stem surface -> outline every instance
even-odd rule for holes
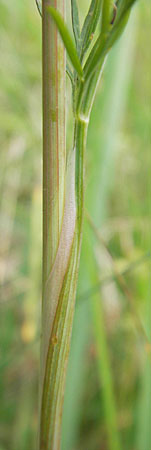
[[[40,423],[39,450],[60,450],[62,412],[66,372],[68,359],[74,308],[76,286],[79,263],[83,216],[84,180],[84,156],[88,123],[79,119],[75,119],[75,127],[73,148],[66,158],[65,127],[65,62],[64,49],[56,28],[47,11],[47,6],[53,6],[59,10],[63,16],[65,15],[64,6],[62,0],[43,0],[42,16],[43,42],[43,287],[42,320],[41,358],[40,381]]]

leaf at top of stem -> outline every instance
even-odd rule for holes
[[[94,71],[98,65],[119,38],[124,30],[128,20],[131,9],[136,0],[123,0],[123,3],[121,0],[121,3],[120,10],[118,11],[116,19],[113,26],[112,27],[111,31],[107,33],[103,33],[101,32],[88,58],[85,65],[84,69],[84,73],[85,79],[88,79]]]
[[[49,6],[48,7],[47,9],[54,21],[56,25],[61,37],[69,57],[74,68],[81,79],[83,79],[83,72],[79,58],[73,41],[71,37],[67,27],[62,17],[58,11],[54,8]]]
[[[73,31],[75,39],[77,50],[78,51],[80,43],[80,28],[79,15],[78,11],[77,0],[71,0],[71,7],[72,19],[72,23]]]
[[[82,28],[81,35],[81,50],[80,54],[81,62],[87,50],[91,43],[99,18],[101,15],[102,0],[91,0],[91,3],[86,17]]]
[[[137,0],[118,0],[117,3],[117,18],[121,19],[124,14],[130,10],[136,1]]]

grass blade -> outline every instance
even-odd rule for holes
[[[73,66],[76,71],[80,77],[81,78],[83,78],[83,73],[82,69],[78,56],[75,46],[69,32],[65,23],[62,18],[62,17],[58,11],[52,7],[47,7],[48,11],[53,19],[57,27],[62,39],[67,52]]]
[[[85,54],[91,43],[93,37],[94,31],[95,33],[96,28],[101,12],[102,0],[92,0],[86,17],[85,19],[81,33],[81,52],[80,56],[81,60],[82,61]]]
[[[136,1],[137,0],[130,0],[126,3],[124,2],[120,8],[119,12],[115,21],[115,25],[113,26],[111,31],[107,34],[101,32],[101,33],[96,42],[91,52],[85,65],[84,73],[86,79],[89,78],[94,71],[100,63],[105,57],[108,52],[119,38],[124,30],[128,20],[131,8]]]
[[[79,46],[80,36],[80,26],[78,10],[77,1],[75,0],[71,0],[71,5],[72,21],[73,31],[75,39],[77,50]]]

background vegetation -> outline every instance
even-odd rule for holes
[[[149,450],[151,439],[151,375],[151,191],[150,175],[151,169],[151,92],[150,85],[151,67],[149,45],[151,38],[151,18],[150,1],[140,1],[134,10],[127,31],[108,59],[102,83],[99,88],[92,115],[88,138],[86,174],[86,200],[85,227],[71,351],[66,390],[62,437],[62,450]],[[31,450],[35,448],[37,427],[38,369],[40,327],[41,275],[41,184],[42,162],[41,125],[41,21],[33,0],[19,1],[0,0],[0,25],[1,59],[0,71],[1,101],[0,120],[1,124],[0,185],[1,190],[0,203],[1,216],[0,225],[0,370],[0,450]],[[68,149],[72,138],[70,88],[68,84],[67,108],[68,116]],[[87,2],[83,0],[79,2],[81,9],[81,20]],[[118,444],[115,432],[115,421],[118,427]]]

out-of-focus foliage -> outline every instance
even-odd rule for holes
[[[104,341],[107,346],[109,378],[113,389],[118,428],[122,450],[149,450],[151,439],[150,420],[151,364],[150,360],[151,294],[151,265],[149,253],[151,249],[151,185],[150,181],[151,163],[151,91],[150,87],[151,67],[149,45],[151,38],[151,22],[150,1],[142,1],[134,9],[129,31],[115,49],[107,63],[102,83],[99,89],[92,115],[88,139],[86,165],[86,204],[91,220],[86,217],[84,238],[71,354],[65,402],[62,446],[62,450],[110,450],[114,448],[108,439],[108,411],[106,401],[112,401],[104,385],[103,370]],[[1,399],[0,414],[0,450],[31,450],[35,448],[37,429],[39,334],[39,318],[41,295],[41,181],[42,166],[41,123],[41,20],[33,1],[0,0],[0,39],[1,45],[0,90],[1,103],[0,120],[1,124],[0,185],[1,189],[0,206],[0,392]],[[68,146],[71,140],[71,124],[68,118]],[[84,12],[87,7],[87,2],[83,0],[78,4]],[[93,296],[94,283],[97,288],[97,296]],[[71,106],[68,95],[67,102],[69,113]],[[104,329],[98,327],[103,319]],[[128,268],[127,275],[119,275]]]

